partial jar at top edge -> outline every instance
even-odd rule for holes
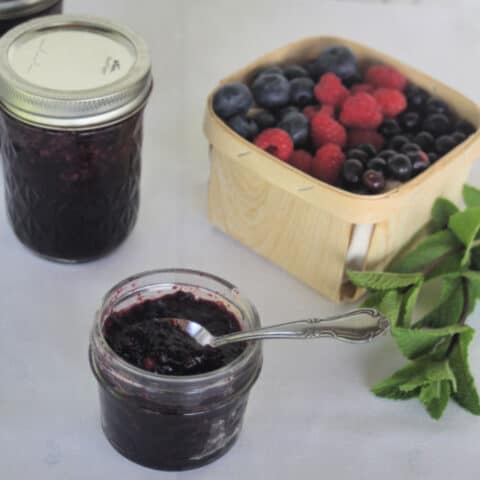
[[[11,30],[0,41],[0,117],[1,145],[4,168],[7,211],[11,224],[19,240],[33,251],[50,259],[68,262],[88,261],[107,254],[125,239],[135,224],[139,205],[143,111],[152,87],[150,59],[146,45],[140,38],[127,29],[104,20],[87,17],[61,15],[33,20]]]
[[[63,12],[63,0],[5,0],[0,3],[0,36],[16,26],[24,22],[40,16],[59,14]]]

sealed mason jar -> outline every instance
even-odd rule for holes
[[[205,273],[189,270],[172,269],[147,272],[127,279],[115,286],[107,293],[99,310],[91,333],[89,357],[91,367],[99,386],[102,427],[107,438],[113,447],[128,459],[147,467],[165,470],[184,470],[199,467],[211,462],[226,453],[236,440],[240,432],[250,390],[258,377],[262,364],[261,342],[247,342],[239,355],[223,367],[204,373],[183,376],[158,374],[133,365],[125,360],[112,349],[106,338],[112,314],[116,312],[127,312],[138,303],[154,299],[163,299],[175,292],[190,293],[199,299],[217,302],[233,313],[242,329],[259,328],[260,322],[256,309],[233,285],[219,278]]]
[[[105,20],[90,17],[55,15],[29,21],[9,31],[0,41],[0,128],[8,217],[17,236],[23,244],[44,257],[58,261],[77,262],[92,260],[110,252],[125,239],[135,224],[139,205],[143,110],[152,87],[151,65],[147,47],[143,40],[128,29]]]
[[[40,16],[50,15],[62,13],[63,7],[63,0],[0,0],[0,36],[12,28],[24,22]]]

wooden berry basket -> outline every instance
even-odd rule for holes
[[[208,98],[204,127],[210,146],[211,170],[209,185],[209,218],[212,224],[275,263],[324,295],[335,301],[355,300],[361,293],[345,280],[345,269],[352,266],[358,269],[381,270],[428,221],[433,203],[439,195],[457,202],[473,162],[480,153],[480,132],[478,131],[423,173],[397,188],[386,193],[372,196],[353,194],[322,182],[275,158],[233,132],[212,110],[212,93]],[[480,109],[474,102],[440,82],[386,55],[352,41],[334,37],[317,37],[300,40],[268,54],[223,80],[221,84],[233,81],[246,81],[261,67],[276,64],[302,63],[315,59],[323,49],[335,44],[347,45],[357,56],[362,66],[374,62],[387,64],[395,67],[411,81],[446,101],[463,118],[480,128]]]

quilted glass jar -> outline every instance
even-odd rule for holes
[[[53,260],[72,262],[88,261],[108,253],[125,239],[135,224],[139,203],[139,191],[143,111],[152,86],[150,62],[146,44],[132,32],[104,20],[75,16],[52,16],[27,22],[11,30],[0,40],[0,128],[8,217],[19,240],[36,253]]]

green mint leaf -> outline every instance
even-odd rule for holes
[[[422,387],[419,397],[421,402],[424,404],[431,417],[437,420],[441,418],[450,398],[452,389],[450,381],[443,380],[434,382]]]
[[[468,330],[459,335],[458,339],[449,357],[450,366],[455,376],[457,384],[457,390],[453,397],[458,404],[475,415],[480,415],[480,399],[475,384],[474,380],[470,371],[468,360],[468,351],[469,345],[474,336],[475,332],[472,328],[468,327]]]
[[[480,246],[478,246],[471,249],[471,268],[475,270],[480,270]]]
[[[381,291],[370,294],[368,298],[362,303],[361,307],[368,308],[375,308],[384,315],[389,321],[391,325],[396,325],[399,317],[402,304],[402,294],[395,290],[388,291]]]
[[[372,388],[372,392],[379,397],[395,399],[408,399],[418,395],[423,387],[433,382],[446,380],[455,385],[455,378],[447,362],[443,361],[439,362],[428,359],[421,359],[411,362],[404,367],[395,372],[393,375],[378,383]]]
[[[431,235],[425,239],[413,250],[400,258],[395,260],[388,268],[389,271],[400,273],[411,273],[418,272],[423,270],[436,260],[441,258],[462,248],[462,245],[453,233],[447,230],[443,230]]]
[[[418,395],[420,391],[420,387],[414,388],[404,391],[400,389],[400,386],[404,384],[414,377],[418,373],[418,368],[416,364],[412,362],[399,370],[389,377],[378,383],[370,390],[379,397],[402,400],[412,398]]]
[[[449,274],[456,273],[462,270],[462,263],[465,250],[463,247],[458,251],[453,252],[447,255],[440,261],[436,264],[430,267],[429,272],[425,276],[426,280],[432,279],[436,277],[441,277]]]
[[[450,217],[451,216],[459,211],[458,207],[454,203],[447,199],[443,198],[438,198],[435,202],[432,209],[432,226],[434,231],[443,230],[448,226],[448,222]]]
[[[406,287],[413,285],[423,280],[423,275],[420,273],[406,273],[374,272],[348,271],[347,274],[350,279],[356,286],[368,289],[369,290],[388,290]]]
[[[392,334],[401,352],[409,359],[415,359],[429,353],[434,353],[434,349],[440,344],[450,343],[451,337],[455,334],[465,332],[469,327],[455,325],[441,328],[431,328],[413,329],[401,327],[395,327],[391,329]]]
[[[480,190],[470,185],[464,185],[463,190],[463,196],[465,203],[467,207],[480,207]]]
[[[386,293],[388,293],[388,291],[376,291],[378,292],[373,292],[369,295],[368,296],[361,305],[361,307],[368,308],[377,308],[384,298]]]
[[[470,251],[472,248],[474,240],[480,228],[480,207],[473,207],[457,213],[450,217],[449,224],[449,228],[463,244],[466,248],[466,250],[462,260],[462,266],[466,266],[470,261]]]
[[[398,323],[399,325],[407,327],[410,326],[414,310],[417,303],[418,297],[424,282],[420,281],[418,284],[414,285],[405,293],[402,304]]]
[[[419,329],[424,327],[435,328],[441,328],[456,324],[459,320],[463,312],[464,300],[464,293],[461,278],[444,277],[442,289],[440,296],[439,303],[434,309],[413,325],[414,329]]]
[[[463,272],[463,276],[467,279],[468,283],[468,287],[469,305],[468,314],[471,314],[475,309],[477,300],[480,299],[480,272],[474,271],[467,271]]]
[[[405,392],[413,390],[419,387],[423,387],[434,382],[446,380],[451,382],[453,389],[456,390],[456,380],[452,370],[446,360],[436,361],[427,357],[413,361],[409,365],[415,366],[415,373],[409,379],[402,383],[399,387],[400,390]]]

